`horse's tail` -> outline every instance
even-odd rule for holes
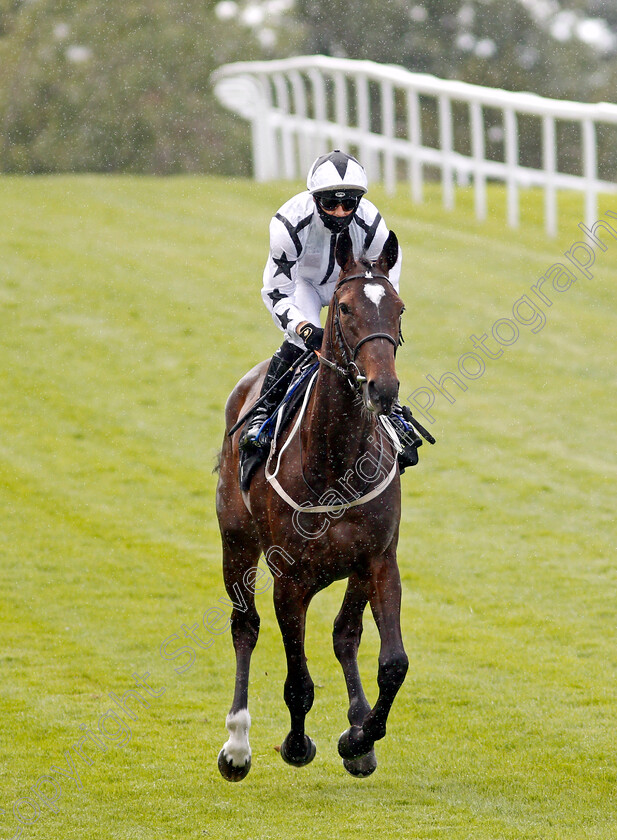
[[[222,454],[222,448],[217,454],[215,457],[215,462],[212,471],[213,474],[217,474],[220,473]]]

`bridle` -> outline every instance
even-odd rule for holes
[[[396,339],[388,333],[380,332],[372,333],[360,339],[354,347],[350,347],[349,343],[345,337],[340,317],[340,305],[337,294],[343,284],[349,281],[359,279],[381,279],[390,282],[385,274],[375,273],[371,268],[367,268],[365,272],[347,276],[340,281],[334,293],[332,301],[334,307],[333,324],[336,343],[344,360],[345,368],[319,353],[319,361],[347,380],[354,390],[359,390],[366,381],[366,377],[361,374],[356,363],[357,354],[362,346],[368,342],[377,339],[384,339],[390,342],[394,347],[395,356],[398,347],[403,343],[402,331],[399,324],[399,334]]]

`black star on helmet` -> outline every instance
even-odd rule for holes
[[[341,179],[344,179],[350,158],[350,156],[343,152],[337,149],[330,153],[321,156],[316,162],[313,168],[315,170],[321,165],[327,162],[331,162],[336,169]]]
[[[268,293],[268,297],[272,300],[273,305],[275,305],[281,300],[289,296],[285,294],[278,289],[274,289],[272,292]]]
[[[290,260],[284,250],[281,257],[277,258],[273,256],[273,260],[277,266],[277,268],[274,274],[275,278],[279,274],[284,274],[291,280],[291,271],[297,260]]]
[[[290,310],[288,309],[282,313],[277,315],[283,329],[286,329],[291,320],[288,316]]]

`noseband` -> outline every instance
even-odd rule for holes
[[[382,279],[390,282],[386,275],[374,273],[371,269],[367,269],[364,273],[351,275],[341,281],[333,295],[334,313],[333,319],[336,341],[345,362],[345,368],[319,354],[319,360],[348,380],[354,389],[360,389],[367,378],[361,374],[356,363],[357,354],[364,344],[375,339],[384,339],[390,342],[395,348],[395,355],[397,349],[403,342],[402,333],[399,327],[399,335],[397,340],[388,333],[380,332],[372,333],[360,339],[352,349],[344,334],[340,318],[340,306],[337,296],[338,289],[346,282],[357,279]]]

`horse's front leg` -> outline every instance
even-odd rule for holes
[[[345,679],[349,700],[348,720],[351,725],[361,727],[371,708],[365,695],[360,676],[357,657],[363,629],[362,615],[369,599],[365,583],[355,573],[349,579],[343,603],[334,623],[333,634],[333,642],[335,654],[341,665]],[[355,777],[366,777],[375,771],[377,762],[374,750],[370,750],[367,754],[350,760],[344,759],[343,763],[346,770]]]
[[[284,698],[290,712],[291,728],[280,749],[281,755],[286,762],[295,766],[304,766],[314,759],[317,747],[310,737],[305,734],[305,717],[313,705],[314,695],[314,685],[308,670],[304,649],[306,613],[310,597],[303,588],[292,582],[283,582],[279,579],[275,584],[274,601],[277,618],[281,631],[286,654],[288,671],[284,689]]]
[[[403,646],[400,623],[401,585],[394,547],[390,548],[383,556],[372,561],[368,580],[370,605],[379,631],[381,642],[378,673],[379,696],[375,706],[366,716],[361,725],[353,725],[340,736],[338,747],[342,759],[350,760],[369,753],[375,742],[385,736],[387,719],[394,700],[405,678],[408,668],[408,659]]]

